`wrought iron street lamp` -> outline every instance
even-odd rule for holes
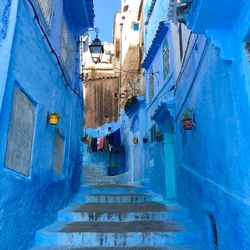
[[[103,56],[104,50],[103,45],[101,43],[100,38],[99,40],[98,35],[96,35],[96,37],[89,46],[90,54],[91,52],[92,61],[96,64],[100,62],[101,62],[102,54]]]

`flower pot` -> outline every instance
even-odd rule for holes
[[[155,138],[157,142],[161,142],[162,141],[162,137],[157,137]]]
[[[154,140],[157,142],[161,142],[163,139],[163,133],[160,131],[155,131],[154,134]]]
[[[193,120],[190,118],[186,118],[188,119],[184,119],[183,118],[182,123],[184,130],[192,130],[194,127]]]
[[[147,143],[148,142],[148,138],[143,137],[145,138],[143,138],[143,143]]]
[[[60,119],[59,115],[49,115],[49,124],[54,125],[58,125],[59,119]]]
[[[138,138],[136,137],[133,138],[133,143],[136,144],[138,144]]]
[[[82,142],[86,144],[88,143],[87,137],[82,137]]]

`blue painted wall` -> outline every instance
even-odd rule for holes
[[[191,210],[194,217],[203,229],[209,246],[213,250],[213,234],[209,214],[215,218],[218,234],[218,249],[250,249],[249,222],[249,146],[250,94],[249,90],[250,78],[250,66],[244,49],[243,42],[249,42],[248,38],[250,23],[250,7],[249,2],[230,1],[227,5],[224,0],[215,5],[210,1],[194,1],[188,19],[188,26],[196,33],[205,35],[195,35],[191,40],[179,85],[177,87],[175,99],[176,103],[176,144],[178,176],[178,188],[179,200]],[[183,112],[192,107],[195,112],[196,127],[191,131],[184,131],[180,125]],[[213,18],[211,22],[206,17],[213,10]],[[223,12],[221,12],[221,5],[223,5]]]
[[[249,141],[248,125],[250,117],[249,94],[246,90],[249,83],[245,78],[249,71],[243,71],[249,66],[243,53],[239,60],[231,61],[226,61],[221,58],[220,50],[215,48],[205,37],[198,37],[198,40],[194,41],[197,45],[191,56],[176,93],[176,102],[177,114],[176,118],[177,130],[176,136],[178,153],[177,159],[179,172],[178,183],[179,199],[192,210],[193,214],[207,234],[207,240],[212,234],[208,220],[208,215],[212,214],[215,218],[217,224],[220,249],[248,249],[250,245],[248,220],[249,214]],[[196,129],[185,132],[179,124],[183,112],[192,107],[195,111]]]
[[[170,33],[179,31],[172,22],[168,33],[170,44],[170,67],[173,77],[168,84],[162,77],[162,63],[161,46],[162,36],[154,40],[156,32],[156,24],[167,19],[167,10],[164,15],[160,9],[156,12],[159,16],[154,16],[154,11],[145,29],[152,31],[145,34],[146,54],[145,75],[147,118],[147,126],[148,130],[154,123],[166,133],[169,125],[173,126],[173,135],[177,197],[178,201],[190,209],[193,216],[203,230],[209,249],[214,249],[213,230],[210,219],[213,215],[217,228],[219,249],[250,249],[249,222],[249,160],[250,155],[249,151],[250,91],[250,67],[243,44],[245,42],[250,42],[250,3],[246,1],[207,1],[193,0],[187,15],[187,25],[195,34],[191,36],[181,70],[172,68],[180,63],[175,56],[179,49],[179,43],[170,42],[172,37],[178,39],[178,35]],[[151,166],[146,172],[150,185],[156,192],[167,193],[164,185],[168,179],[168,170],[162,166],[162,162],[147,164]],[[184,112],[188,109],[194,109],[196,126],[192,131],[184,131],[180,122]],[[174,84],[178,81],[174,94],[175,112],[162,104],[167,99],[167,95],[156,95]],[[157,160],[158,155],[168,164],[166,152],[159,146],[154,149],[154,144],[150,144],[147,153]],[[149,77],[152,70],[158,73],[154,83],[155,98],[149,99]],[[152,1],[145,1],[145,19],[146,20]],[[151,45],[158,49],[157,53],[150,51]],[[156,1],[155,6],[161,1]]]
[[[163,9],[159,8],[160,1],[156,1],[154,9],[149,21],[147,29],[153,30],[150,37],[145,35],[145,44],[150,44],[144,59],[143,66],[145,68],[145,72],[146,108],[146,118],[145,116],[147,126],[146,130],[149,139],[145,154],[147,164],[145,166],[146,179],[150,188],[157,193],[164,195],[166,198],[172,188],[167,187],[167,179],[169,171],[173,174],[173,169],[169,167],[170,163],[172,166],[173,157],[168,155],[173,154],[173,149],[169,154],[168,152],[170,148],[167,147],[169,133],[172,133],[173,129],[173,118],[174,112],[173,91],[171,90],[174,84],[174,66],[173,48],[170,24],[166,21],[166,17],[167,1],[164,4]],[[164,74],[163,54],[166,42],[168,43],[169,55],[169,71],[167,75]],[[151,140],[151,130],[154,125],[157,131],[161,131],[164,137],[162,141]],[[150,92],[150,83],[153,79],[153,96]],[[170,198],[174,198],[172,194]]]
[[[13,1],[13,9],[18,3],[17,16],[11,16],[9,22],[13,24],[14,33],[12,47],[4,51],[10,58],[10,63],[6,67],[8,72],[6,86],[1,85],[1,90],[4,94],[1,105],[0,124],[0,183],[1,187],[0,196],[0,225],[1,249],[27,249],[33,245],[35,233],[38,229],[52,222],[55,218],[58,210],[67,204],[72,195],[79,187],[82,161],[81,156],[81,142],[83,114],[82,109],[81,85],[77,79],[78,67],[77,61],[78,56],[76,51],[72,56],[75,63],[75,72],[70,72],[75,78],[71,81],[67,81],[62,77],[63,72],[59,67],[55,56],[51,51],[52,47],[56,53],[60,53],[60,29],[63,10],[61,1],[54,1],[54,22],[51,28],[50,32],[46,31],[52,46],[48,46],[37,22],[33,17],[32,7],[28,1]],[[19,87],[33,100],[36,105],[35,123],[30,176],[27,177],[6,168],[4,163],[12,103],[13,90],[15,85]],[[61,116],[58,128],[65,141],[63,172],[62,176],[56,176],[52,171],[53,150],[54,144],[55,127],[47,124],[46,119],[47,112],[58,112]],[[71,19],[72,12],[65,15],[75,45],[80,31],[79,23]],[[93,18],[90,6],[89,8],[90,16],[90,23],[83,23],[82,30],[91,24]],[[4,82],[4,75],[0,74],[1,82]],[[0,41],[1,50],[4,44],[4,40]],[[84,8],[80,0],[78,8]],[[49,35],[53,33],[58,35]]]

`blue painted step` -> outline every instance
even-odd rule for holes
[[[184,209],[180,206],[176,204],[163,204],[155,202],[142,203],[138,202],[131,205],[131,203],[122,203],[124,204],[115,203],[102,204],[96,203],[86,203],[84,204],[74,203],[58,213],[58,221],[62,222],[87,221],[98,221],[102,222],[109,221],[113,222],[118,221],[126,221],[124,222],[143,220],[162,220],[167,221],[180,220],[186,221],[190,219],[188,211]]]
[[[89,194],[82,193],[78,194],[74,197],[74,202],[82,202],[101,203],[130,203],[128,202],[135,203],[139,202],[158,201],[163,201],[163,200],[162,196],[154,194],[146,194],[142,193],[138,194],[134,193],[135,194],[114,194],[102,193],[104,194],[93,193]]]
[[[197,226],[192,222],[188,211],[174,202],[166,202],[159,196],[140,186],[118,185],[104,185],[100,186],[94,186],[82,187],[80,191],[75,197],[74,201],[66,208],[58,213],[58,217],[57,222],[45,228],[38,231],[36,235],[36,250],[47,250],[105,250],[119,249],[126,250],[154,250],[167,249],[178,250],[182,249],[205,250],[202,242],[203,240],[201,232]]]
[[[123,250],[208,250],[201,245],[202,244],[195,245],[192,244],[188,245],[175,246],[157,247],[104,247],[89,247],[73,248],[69,246],[53,247],[38,247],[32,249],[34,250],[120,250],[118,249]]]
[[[114,246],[121,247],[133,247],[137,246],[140,247],[144,246],[146,247],[151,246],[163,247],[167,245],[173,245],[177,246],[182,244],[197,243],[201,241],[202,236],[199,230],[190,225],[184,226],[175,222],[151,221],[136,221],[132,222],[84,222],[62,223],[56,223],[38,232],[36,239],[37,244],[41,246],[56,246],[65,245],[75,247],[82,247],[86,246],[90,247],[110,247]]]
[[[79,193],[85,194],[83,193],[92,194],[107,194],[105,193],[114,194],[122,194],[141,193],[149,193],[149,191],[147,188],[140,186],[122,185],[111,184],[113,185],[108,184],[110,185],[86,186],[82,186]]]
[[[123,248],[117,247],[108,247],[110,248],[102,247],[95,247],[91,248],[87,247],[82,248],[73,248],[69,246],[55,247],[37,247],[32,249],[35,250],[120,250],[118,249],[123,250],[206,250],[208,249],[204,247],[202,243],[198,244],[194,244],[196,245],[190,244],[191,245],[172,246],[167,246],[159,248],[157,247],[121,247]]]

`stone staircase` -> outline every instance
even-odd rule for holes
[[[186,250],[206,250],[203,244],[203,240],[201,232],[197,226],[193,223],[187,210],[178,204],[164,201],[162,197],[140,186],[121,185],[113,184],[100,184],[89,186],[82,186],[78,194],[76,194],[73,201],[69,206],[58,213],[57,221],[53,224],[37,232],[36,237],[36,245],[32,250],[110,250],[114,249],[129,250],[154,250],[167,249],[177,250],[181,249]]]
[[[113,183],[113,179],[111,176],[107,176],[107,170],[103,168],[99,167],[99,168],[91,166],[85,165],[83,169],[82,182],[83,183],[86,185],[90,186],[93,185],[107,184],[111,184]]]

